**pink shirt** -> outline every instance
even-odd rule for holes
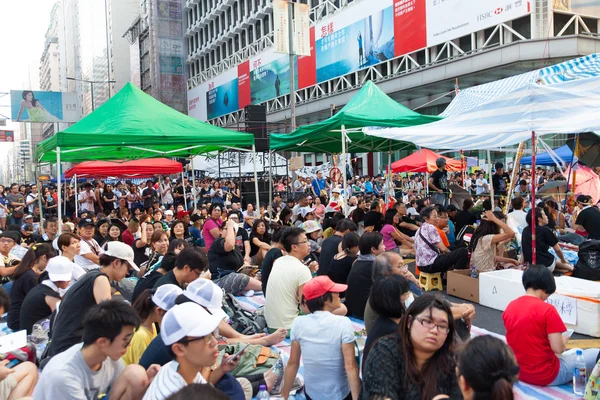
[[[202,234],[205,242],[205,246],[207,251],[209,250],[211,246],[215,239],[210,232],[212,229],[221,227],[223,223],[224,222],[220,219],[216,221],[212,219],[209,218],[205,223],[202,230]]]
[[[385,250],[388,251],[395,249],[397,245],[392,235],[396,230],[396,228],[390,224],[386,224],[381,230],[380,234],[381,233],[383,237],[383,241],[385,246]]]

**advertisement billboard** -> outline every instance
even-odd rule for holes
[[[0,142],[14,142],[14,131],[0,130]]]
[[[557,11],[561,11],[570,12],[586,16],[596,17],[600,17],[600,2],[593,0],[553,0],[553,9]]]
[[[21,90],[11,90],[10,94],[11,102],[11,119],[16,122],[77,122],[79,119],[79,114],[78,99],[76,93]]]
[[[237,70],[231,70],[220,76],[216,80],[209,82],[206,94],[206,106],[208,119],[212,119],[235,111],[239,109],[238,94],[238,81]]]

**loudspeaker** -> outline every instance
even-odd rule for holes
[[[244,108],[245,118],[245,131],[254,135],[255,139],[256,151],[264,152],[269,150],[269,140],[266,122],[266,105],[249,105]]]
[[[243,209],[246,209],[247,204],[250,203],[254,204],[256,201],[255,186],[253,181],[241,182],[241,187],[242,205]],[[261,204],[266,204],[270,201],[269,196],[269,184],[268,180],[258,180],[259,195],[259,199]],[[256,205],[254,209],[257,209]]]

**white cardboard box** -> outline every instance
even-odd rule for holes
[[[479,303],[484,306],[499,310],[504,311],[510,302],[525,294],[525,291],[522,284],[522,279],[523,271],[511,269],[503,270],[480,273],[479,278]]]
[[[557,294],[565,296],[573,296],[577,297],[577,316],[576,314],[577,323],[574,325],[567,324],[568,327],[574,329],[576,333],[584,334],[596,337],[600,337],[600,282],[596,282],[567,276],[563,276],[555,278],[557,287]]]

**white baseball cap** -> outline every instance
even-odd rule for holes
[[[341,193],[341,189],[337,187],[336,187],[332,189],[332,193]]]
[[[227,319],[228,316],[222,309],[223,290],[217,285],[210,280],[199,278],[189,284],[183,292],[183,295],[194,302],[206,308],[209,313],[222,319]]]
[[[167,311],[175,305],[175,301],[178,296],[182,294],[183,290],[179,286],[172,284],[165,284],[157,288],[155,292],[152,296],[152,300],[155,305],[164,310]]]
[[[161,325],[161,330],[160,334],[165,345],[169,346],[177,342],[186,337],[201,337],[206,336],[214,332],[221,321],[221,318],[211,315],[203,308],[199,305],[193,302],[189,302],[173,306],[164,316]]]
[[[64,281],[67,282],[72,280],[72,276],[73,270],[77,265],[71,261],[67,257],[61,256],[57,256],[49,259],[46,269],[50,280],[54,282]]]
[[[104,252],[105,255],[112,256],[127,262],[130,266],[132,268],[137,271],[140,271],[139,267],[134,263],[134,255],[133,250],[131,247],[124,243],[116,241],[112,241],[107,243],[107,248]]]
[[[166,215],[170,215],[173,216],[173,211],[171,210],[165,210],[164,213],[165,217]]]

